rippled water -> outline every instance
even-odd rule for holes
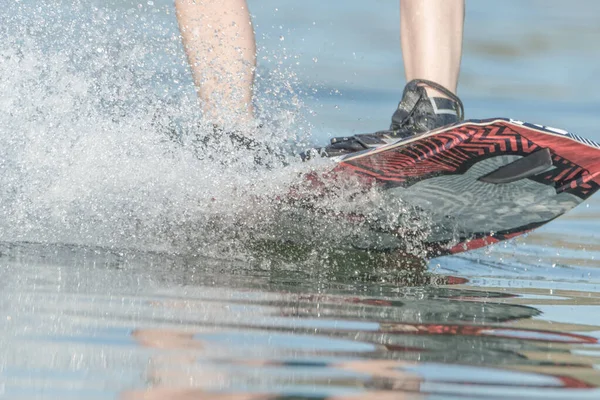
[[[279,192],[303,166],[277,171],[253,170],[240,154],[237,164],[222,163],[217,173],[212,160],[197,160],[189,150],[194,142],[185,132],[198,124],[198,110],[186,70],[170,1],[55,2],[4,2],[8,22],[0,27],[0,255],[0,398],[250,399],[282,398],[467,399],[542,398],[597,399],[600,326],[600,210],[597,198],[524,239],[468,254],[431,260],[426,267],[416,260],[314,249],[266,248],[247,245],[268,217],[270,208],[255,198]],[[286,2],[266,0],[251,3],[259,41],[258,101],[268,140],[278,143],[297,140],[322,142],[329,136],[384,128],[403,87],[395,2]],[[486,1],[468,2],[464,63],[460,91],[470,118],[504,116],[560,127],[600,141],[598,126],[600,57],[594,49],[600,37],[600,3],[593,1]],[[180,144],[165,139],[163,125],[175,121],[183,131]]]

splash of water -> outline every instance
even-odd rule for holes
[[[292,156],[282,159],[275,155],[263,154],[263,164],[256,166],[254,154],[227,141],[214,141],[207,147],[200,144],[214,132],[212,126],[203,121],[189,79],[173,19],[156,23],[151,12],[94,9],[83,18],[84,7],[70,9],[58,1],[35,8],[34,4],[24,3],[15,6],[11,22],[0,30],[0,142],[0,240],[62,243],[239,257],[246,242],[259,236],[278,237],[287,225],[281,223],[281,206],[264,199],[276,199],[298,181],[300,173],[320,164],[305,166]],[[296,129],[302,105],[296,90],[295,75],[283,66],[259,72],[259,117],[265,125],[253,134],[275,149],[305,140],[309,130]],[[339,235],[346,228],[338,227],[313,245],[329,241],[333,247],[350,236],[360,234],[361,226]],[[321,204],[334,211],[345,210],[352,196],[321,199]],[[318,214],[303,224],[327,228],[335,225],[332,221]],[[365,197],[361,210],[380,203],[381,199]],[[395,216],[405,213],[405,208],[396,207]]]
[[[107,246],[161,247],[174,242],[175,227],[207,223],[217,215],[223,221],[244,208],[244,193],[269,193],[267,170],[251,167],[252,155],[239,148],[212,148],[209,157],[197,158],[196,137],[208,134],[212,129],[202,124],[195,98],[188,93],[174,100],[156,89],[179,79],[180,71],[155,74],[148,72],[152,64],[143,61],[153,49],[147,42],[110,40],[121,32],[111,32],[111,23],[118,13],[97,12],[91,20],[76,21],[85,32],[68,40],[50,30],[42,34],[36,31],[34,21],[49,19],[55,24],[67,18],[48,6],[39,12],[17,14],[11,29],[3,29],[0,53],[0,137],[3,144],[1,151],[0,204],[2,216],[0,238],[6,240],[74,242]],[[183,130],[174,141],[164,120],[176,121]],[[279,145],[289,138],[272,130],[264,139]],[[168,39],[171,49],[179,44]]]

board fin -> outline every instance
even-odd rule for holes
[[[509,164],[503,166],[477,179],[480,181],[486,183],[499,184],[510,183],[516,181],[538,174],[553,166],[553,164],[550,150],[547,148],[536,151]]]

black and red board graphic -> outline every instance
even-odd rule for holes
[[[543,225],[560,216],[592,196],[600,186],[600,144],[561,130],[502,118],[484,120],[470,120],[459,124],[406,139],[380,147],[340,157],[330,174],[320,175],[318,185],[327,186],[334,181],[354,180],[369,188],[377,188],[389,199],[399,198],[423,212],[431,222],[431,231],[422,241],[431,256],[459,253],[513,238]],[[381,227],[372,226],[372,233],[398,236],[398,249],[403,238],[388,223],[384,233]],[[365,223],[360,214],[352,213],[351,219]]]

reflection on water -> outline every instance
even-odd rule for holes
[[[450,280],[455,285],[404,286],[368,282],[353,278],[333,280],[316,277],[296,279],[303,272],[277,265],[266,269],[232,268],[231,263],[217,260],[187,261],[160,254],[115,253],[108,250],[22,244],[1,247],[2,308],[6,316],[1,325],[3,391],[7,398],[27,397],[30,393],[44,393],[49,399],[76,396],[107,398],[117,395],[127,399],[188,398],[240,399],[291,398],[468,398],[503,398],[511,395],[557,398],[597,398],[600,375],[595,367],[599,356],[600,320],[597,325],[543,319],[541,308],[556,305],[600,305],[599,292],[530,289],[525,284],[513,289],[482,284],[472,287],[463,279]]]

